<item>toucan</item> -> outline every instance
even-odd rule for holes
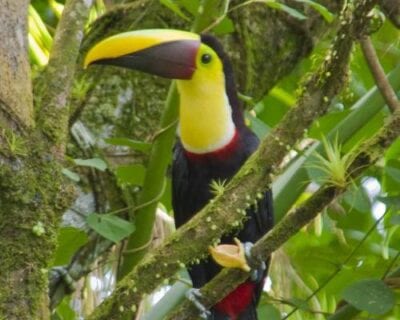
[[[176,142],[173,153],[172,174],[172,202],[177,228],[185,223],[213,198],[212,182],[226,183],[235,174],[257,147],[259,143],[257,136],[246,125],[235,83],[232,65],[222,46],[214,36],[183,31],[166,29],[148,29],[121,33],[102,40],[89,50],[84,61],[85,67],[91,64],[113,65],[133,69],[171,79],[176,79],[179,96],[179,122]],[[211,308],[209,318],[217,320],[257,320],[256,308],[260,298],[267,270],[265,268],[260,277],[251,277]],[[273,225],[273,211],[271,191],[266,191],[254,206],[250,207],[246,212],[246,220],[239,230],[222,238],[221,243],[233,243],[233,239],[237,238],[242,242],[257,242]],[[194,288],[199,288],[208,282],[221,270],[221,266],[209,258],[192,266],[188,269]]]

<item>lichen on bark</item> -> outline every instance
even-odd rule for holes
[[[0,318],[9,320],[26,319],[41,320],[50,318],[48,298],[48,271],[56,246],[56,237],[61,216],[74,196],[74,190],[62,174],[62,163],[64,159],[63,147],[66,143],[67,121],[58,111],[67,107],[67,97],[73,73],[63,67],[75,63],[78,51],[80,40],[73,31],[82,29],[91,1],[72,0],[66,3],[65,14],[61,20],[61,29],[56,34],[60,42],[69,43],[69,54],[64,61],[53,50],[53,61],[58,59],[59,65],[50,64],[50,71],[46,77],[44,89],[39,90],[37,101],[42,112],[33,116],[38,109],[32,110],[32,94],[26,45],[27,39],[27,11],[28,1],[14,1],[6,4],[0,15],[1,25],[10,27],[10,23],[14,23],[15,32],[9,32],[5,43],[14,41],[18,46],[9,46],[16,51],[7,56],[5,63],[0,63],[0,73],[10,65],[19,76],[0,83],[2,87],[7,87],[8,91],[0,90],[0,122],[3,126],[0,131],[0,272],[1,293],[0,298]],[[54,46],[63,51],[56,39]],[[7,110],[7,118],[3,116],[2,110]],[[3,29],[6,33],[8,28],[2,28],[0,33],[3,37]],[[15,61],[26,61],[18,64],[13,65]],[[11,91],[13,99],[8,99]],[[39,117],[42,121],[35,122]]]

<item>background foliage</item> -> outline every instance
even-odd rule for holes
[[[399,292],[400,197],[400,141],[389,148],[378,163],[367,170],[359,179],[352,181],[346,192],[335,200],[325,211],[274,254],[270,273],[259,309],[260,319],[327,319],[344,300],[363,312],[356,316],[361,319],[400,319]],[[77,113],[71,131],[69,150],[69,166],[65,167],[63,173],[74,182],[80,191],[78,200],[64,216],[64,224],[58,236],[59,245],[54,262],[54,285],[61,280],[62,266],[79,264],[86,272],[69,268],[71,295],[56,297],[54,319],[75,319],[88,314],[112,289],[116,280],[116,271],[122,259],[121,250],[124,239],[130,235],[142,231],[135,228],[135,220],[128,222],[128,213],[137,208],[137,195],[143,185],[146,173],[146,160],[158,129],[157,120],[162,109],[156,106],[144,117],[130,102],[134,93],[131,88],[125,86],[118,96],[113,95],[114,89],[125,85],[111,75],[107,82],[90,89],[84,79],[74,86],[72,105],[79,111],[79,103],[84,100],[89,90],[101,90],[105,99],[85,102],[96,106]],[[357,45],[353,53],[346,88],[332,105],[328,114],[316,121],[301,141],[286,159],[273,185],[277,221],[291,208],[299,205],[331,177],[332,169],[325,166],[323,161],[333,146],[328,164],[335,163],[334,157],[342,157],[378,130],[390,113],[375,88],[375,83],[361,50]],[[311,10],[315,10],[332,26],[308,57],[258,101],[241,92],[246,103],[246,117],[249,125],[260,138],[264,138],[294,104],[304,78],[324,62],[325,52],[331,41],[337,16],[317,1],[296,1],[308,4]],[[63,2],[34,0],[29,8],[29,38],[31,62],[37,77],[47,62],[55,29],[63,8]],[[399,30],[376,8],[376,25],[371,38],[386,74],[391,74],[396,91],[400,88],[400,45]],[[151,320],[160,319],[187,288],[188,279],[183,271],[174,287],[166,285],[142,304],[142,318]],[[159,240],[171,232],[173,224],[170,196],[170,180],[166,178],[158,207],[154,239]],[[160,0],[182,24],[192,21],[197,13],[199,1],[174,0]],[[232,11],[255,2],[263,2],[278,14],[306,22],[308,13],[286,3],[275,1],[246,1],[228,9]],[[234,32],[234,22],[225,16],[211,31],[220,36]],[[87,28],[97,17],[106,12],[109,2],[98,0],[91,13]],[[18,152],[18,143],[9,136],[10,144]],[[152,92],[140,92],[151,101]],[[135,125],[135,140],[128,129]],[[394,272],[392,281],[381,281]],[[39,225],[36,232],[42,232]]]

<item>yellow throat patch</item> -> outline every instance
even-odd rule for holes
[[[234,136],[235,132],[235,127],[232,118],[232,110],[227,97],[225,89],[225,81],[222,63],[217,55],[211,48],[206,45],[202,44],[196,58],[196,70],[191,80],[177,80],[180,97],[180,116],[179,133],[183,146],[187,151],[200,154],[215,151],[222,148],[230,142]]]

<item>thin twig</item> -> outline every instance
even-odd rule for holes
[[[382,277],[382,279],[384,279],[390,277],[389,274],[391,270],[395,264],[397,260],[400,256],[400,250],[399,250],[396,255],[391,261],[387,268],[386,269]]]
[[[376,84],[389,108],[391,112],[393,112],[400,109],[400,103],[393,89],[390,84],[380,63],[370,37],[365,35],[360,41],[361,48],[373,76]]]

